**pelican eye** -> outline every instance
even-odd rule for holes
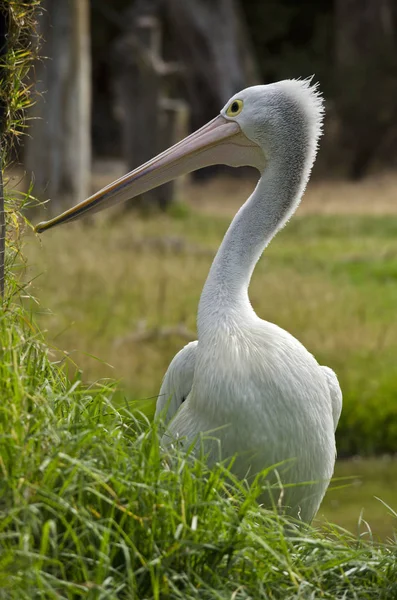
[[[234,117],[238,115],[241,111],[243,107],[243,101],[241,100],[234,100],[228,107],[226,112],[227,116]]]

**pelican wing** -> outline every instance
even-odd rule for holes
[[[331,398],[332,406],[332,410],[334,425],[334,430],[336,430],[340,416],[342,408],[342,392],[339,383],[338,379],[334,371],[328,367],[322,366],[323,371],[324,371],[329,388]]]
[[[191,391],[195,367],[197,346],[198,342],[194,341],[185,346],[172,360],[164,377],[158,398],[156,408],[156,417],[161,416],[167,424],[178,410]]]

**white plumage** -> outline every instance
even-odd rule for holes
[[[280,501],[286,512],[309,523],[316,514],[333,472],[336,453],[334,432],[341,412],[342,396],[336,376],[329,368],[320,366],[312,355],[290,334],[256,315],[249,301],[248,288],[253,270],[265,247],[295,211],[302,197],[315,157],[322,124],[323,102],[315,87],[307,81],[286,80],[275,84],[251,87],[235,95],[215,119],[189,137],[59,216],[36,227],[39,232],[78,218],[92,210],[97,210],[141,194],[180,175],[211,164],[250,165],[258,169],[261,175],[255,190],[236,215],[216,255],[201,296],[197,318],[198,341],[188,344],[173,360],[165,376],[158,400],[156,413],[163,416],[167,425],[164,443],[176,438],[189,445],[196,443],[200,434],[212,432],[212,439],[205,438],[204,449],[210,462],[236,456],[232,469],[240,477],[252,476],[266,468],[279,463],[278,474],[285,487],[280,498],[264,493],[261,501],[266,504]]]
[[[336,452],[334,434],[342,408],[342,396],[336,376],[330,368],[320,366],[309,352],[291,335],[278,327],[257,317],[250,304],[247,291],[253,269],[265,246],[295,210],[303,193],[315,156],[323,112],[321,97],[307,82],[285,81],[274,85],[251,88],[235,96],[244,102],[240,125],[245,134],[262,146],[266,157],[266,164],[256,190],[235,217],[216,256],[201,297],[198,316],[198,341],[189,344],[175,356],[164,378],[157,404],[156,415],[164,415],[169,427],[164,441],[181,437],[190,446],[200,433],[210,432],[220,440],[220,445],[209,439],[203,443],[210,461],[219,460],[219,446],[223,457],[238,456],[232,470],[240,477],[254,474],[269,466],[286,461],[278,470],[283,484],[316,482],[310,485],[297,485],[283,490],[282,502],[288,513],[310,522],[318,509],[333,472]],[[265,495],[261,500],[270,503]]]

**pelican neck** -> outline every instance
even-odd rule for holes
[[[282,163],[268,165],[261,176],[253,193],[236,214],[222,242],[213,262],[200,299],[198,314],[198,330],[199,338],[207,332],[211,332],[225,319],[245,319],[254,313],[248,297],[248,287],[256,264],[266,247],[277,232],[294,212],[301,198],[307,177],[303,177],[303,165],[298,161],[287,166]]]

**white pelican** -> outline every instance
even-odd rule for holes
[[[195,442],[201,432],[216,432],[202,442],[210,463],[222,458],[236,456],[232,471],[241,478],[255,474],[272,465],[279,464],[278,475],[285,487],[279,500],[286,512],[309,523],[315,516],[333,473],[336,453],[334,434],[342,408],[342,397],[337,378],[331,369],[321,366],[297,339],[274,324],[261,320],[254,311],[248,298],[248,288],[255,265],[269,242],[295,211],[302,197],[315,157],[322,126],[323,102],[315,87],[307,81],[287,80],[273,84],[250,87],[233,96],[217,117],[199,130],[137,169],[119,179],[56,218],[36,226],[39,232],[80,217],[93,209],[102,208],[133,197],[183,174],[205,166],[220,163],[235,166],[251,165],[257,168],[260,176],[256,189],[234,218],[213,262],[200,299],[197,322],[198,340],[187,345],[175,356],[166,373],[157,403],[156,414],[166,414],[168,440],[179,438],[189,445]],[[262,501],[269,504],[269,496],[264,492]]]

